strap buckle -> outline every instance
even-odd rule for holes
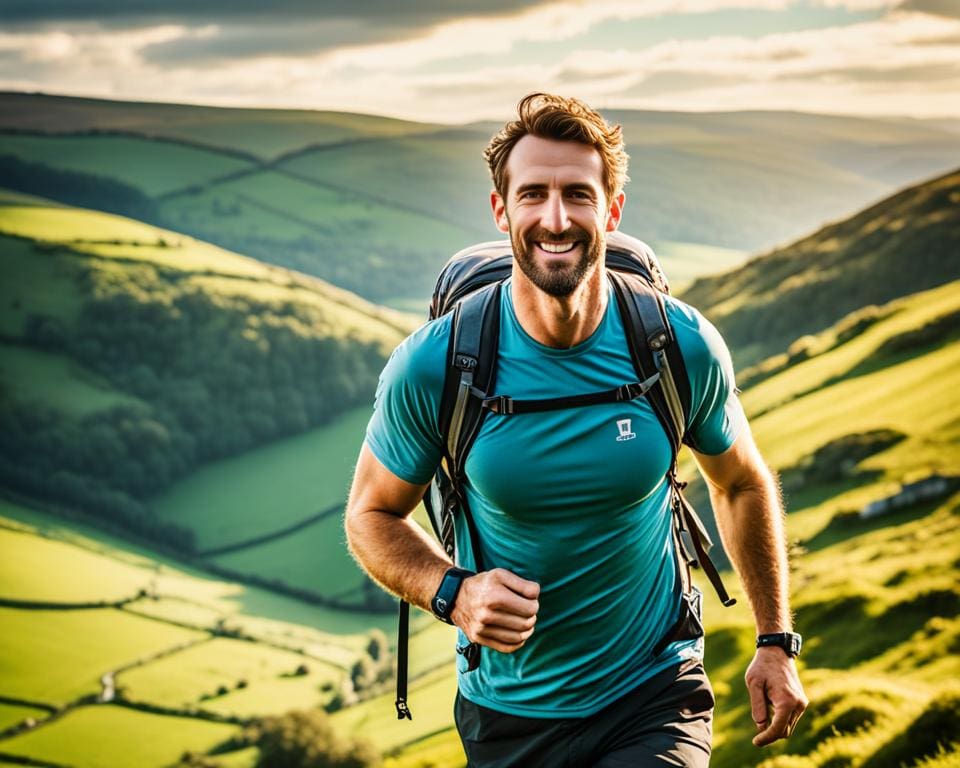
[[[405,698],[401,697],[396,700],[395,704],[399,721],[400,720],[407,719],[412,720],[412,714],[409,709]]]
[[[503,395],[487,398],[482,401],[482,407],[496,414],[510,415],[514,414],[513,401],[509,396]]]

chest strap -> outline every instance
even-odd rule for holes
[[[586,394],[553,398],[519,400],[503,395],[486,398],[483,393],[474,388],[472,393],[482,398],[481,407],[498,415],[511,415],[558,410],[609,403],[628,402],[644,396],[659,380],[661,374],[657,373],[641,382],[631,382],[612,389]]]

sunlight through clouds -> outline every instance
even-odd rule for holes
[[[161,24],[156,18],[85,19],[55,23],[50,19],[26,19],[0,33],[0,88],[25,88],[70,94],[183,101],[242,106],[260,105],[350,110],[449,123],[503,117],[523,93],[537,89],[563,91],[606,107],[685,110],[798,108],[824,112],[945,116],[960,114],[960,19],[938,13],[936,0],[651,0],[642,2],[558,0],[511,12],[434,16],[422,27],[408,21],[393,28],[389,17],[340,11],[326,19],[321,10],[300,19],[294,11],[253,19],[224,10],[214,22],[217,1],[198,0],[196,15]]]

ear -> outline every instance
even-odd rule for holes
[[[506,210],[504,201],[500,194],[494,189],[490,194],[490,199],[494,220],[498,230],[504,233],[509,233],[509,222],[506,214]]]
[[[606,231],[611,232],[618,229],[622,216],[623,209],[625,201],[625,193],[621,191],[615,198],[611,201],[606,223]]]

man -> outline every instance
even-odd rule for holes
[[[458,662],[457,725],[471,766],[708,765],[714,697],[702,668],[702,644],[697,640],[677,640],[658,653],[652,651],[676,616],[680,592],[670,531],[669,484],[663,479],[672,459],[669,441],[646,399],[503,418],[487,417],[467,459],[468,494],[484,562],[497,566],[473,575],[456,574],[443,550],[410,518],[443,454],[437,419],[451,327],[450,315],[424,325],[399,346],[383,372],[375,409],[359,459],[346,515],[348,542],[359,563],[384,587],[425,610],[448,578],[460,583],[449,616],[466,639],[485,647],[478,670]],[[634,379],[623,326],[604,267],[605,235],[617,229],[623,212],[627,162],[621,132],[580,101],[533,93],[519,103],[519,118],[505,126],[485,150],[495,186],[491,199],[495,223],[511,237],[515,265],[502,293],[496,388],[519,398],[552,398],[610,389]],[[759,455],[737,398],[729,356],[717,331],[689,306],[667,297],[667,312],[688,371],[692,395],[687,437],[708,487],[726,550],[740,575],[761,636],[791,632],[782,514],[775,481]],[[760,646],[746,674],[759,747],[789,735],[807,704],[789,647]],[[469,547],[460,547],[461,566],[471,569]]]

